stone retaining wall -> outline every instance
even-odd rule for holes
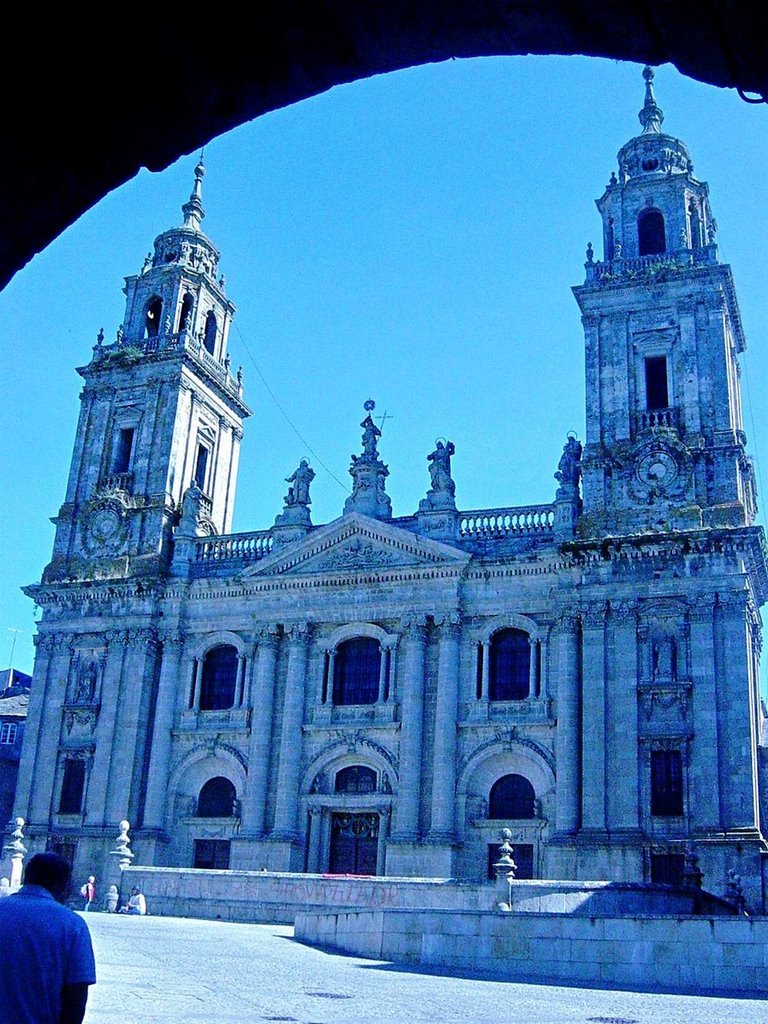
[[[768,993],[768,918],[718,917],[587,918],[569,914],[486,912],[375,910],[331,913],[299,913],[295,920],[295,938],[309,944],[377,960],[483,973],[518,981],[595,984],[621,988],[662,988],[681,992]]]
[[[310,908],[325,910],[331,907],[358,908],[431,908],[452,910],[490,910],[496,901],[494,885],[462,884],[451,880],[380,877],[353,877],[254,871],[225,871],[172,868],[133,867],[123,870],[121,890],[124,898],[135,885],[144,893],[150,914],[228,920],[235,921],[292,924],[297,913]]]

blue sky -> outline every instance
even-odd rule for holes
[[[239,308],[229,340],[233,366],[243,365],[246,398],[255,414],[245,423],[234,530],[267,529],[281,509],[287,478],[303,456],[315,467],[312,512],[316,524],[338,517],[348,490],[350,453],[359,451],[363,401],[374,398],[378,417],[386,415],[380,447],[395,515],[411,514],[430,484],[426,459],[438,436],[454,441],[458,507],[472,509],[552,501],[556,485],[553,476],[567,431],[584,436],[583,334],[571,287],[582,282],[586,242],[601,256],[601,225],[593,202],[603,192],[621,145],[641,130],[636,116],[643,102],[642,65],[588,58],[520,57],[451,61],[367,79],[270,114],[212,141],[205,149],[204,229],[221,250],[228,294]],[[14,665],[29,672],[32,665],[33,605],[18,588],[39,578],[51,552],[54,516],[64,498],[81,382],[73,368],[87,362],[100,327],[111,340],[124,315],[123,277],[138,271],[157,234],[180,221],[199,154],[192,152],[161,174],[143,173],[105,198],[13,278],[0,297],[6,384],[2,412],[0,556],[0,666],[7,666],[15,636]],[[665,114],[664,130],[688,143],[698,177],[709,182],[722,260],[732,265],[748,343],[742,362],[746,427],[762,500],[768,480],[768,327],[765,269],[768,265],[768,140],[765,106],[748,105],[733,91],[704,86],[663,65],[656,73],[656,97]]]

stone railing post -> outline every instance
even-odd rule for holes
[[[124,869],[131,866],[135,855],[130,848],[130,839],[129,835],[130,823],[126,820],[122,820],[119,824],[119,834],[114,849],[109,850],[110,880],[117,885],[119,891],[121,884],[122,873]]]
[[[10,858],[11,868],[9,883],[9,893],[15,892],[22,886],[23,864],[27,849],[24,844],[23,828],[25,824],[25,818],[17,817],[14,822],[15,827],[3,853]]]

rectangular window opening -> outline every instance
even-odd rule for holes
[[[206,481],[208,461],[210,452],[208,448],[202,444],[198,444],[195,465],[194,481],[198,488],[206,493]]]
[[[122,473],[127,473],[130,468],[131,459],[134,437],[134,428],[121,428],[118,435],[117,440],[115,456],[113,467],[113,472],[117,474]]]
[[[657,410],[669,408],[669,394],[666,356],[645,357],[644,364],[645,368],[646,410]]]
[[[656,750],[651,752],[651,815],[663,817],[678,817],[684,814],[683,796],[682,757],[680,750]]]
[[[59,814],[77,814],[81,812],[85,780],[85,761],[81,759],[67,759],[65,762],[59,808]]]

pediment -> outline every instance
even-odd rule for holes
[[[440,566],[462,566],[471,559],[469,554],[447,544],[418,536],[395,525],[370,518],[359,513],[350,513],[312,532],[303,539],[287,545],[245,570],[242,577],[312,575],[385,571],[409,568],[426,568]]]

